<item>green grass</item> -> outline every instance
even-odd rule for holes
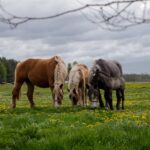
[[[68,95],[66,89],[62,107],[57,109],[52,107],[52,101],[50,91],[49,89],[45,89],[37,88],[35,90],[34,96],[36,108],[30,109],[28,101],[26,95],[26,86],[23,86],[21,93],[21,97],[19,101],[17,101],[17,108],[14,110],[10,109],[11,99],[11,95],[12,85],[0,85],[0,149],[5,150],[67,150],[84,150],[132,150],[150,150],[150,83],[127,83],[125,94],[126,92],[125,110],[116,111],[116,110],[113,111],[102,109],[91,110],[90,107],[85,108],[81,107],[71,107],[71,104],[68,98]],[[116,100],[114,92],[113,101],[115,107]]]

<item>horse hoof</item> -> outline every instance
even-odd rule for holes
[[[98,107],[97,104],[97,102],[93,102],[92,104],[92,108],[94,108],[94,109]]]
[[[15,109],[17,107],[15,105],[11,105],[10,108]]]
[[[120,108],[118,107],[115,108],[118,110],[120,110]]]
[[[35,108],[35,105],[31,105],[30,108]]]

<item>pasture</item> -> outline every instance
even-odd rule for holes
[[[65,88],[65,93],[62,107],[57,109],[52,107],[52,98],[50,93],[50,89],[35,88],[34,97],[36,108],[30,110],[30,106],[26,96],[26,85],[23,86],[21,92],[21,97],[19,101],[17,101],[16,110],[10,109],[11,97],[12,85],[0,85],[0,149],[5,150],[33,150],[31,149],[40,150],[98,150],[145,150],[150,150],[150,83],[127,83],[125,93],[125,110],[115,111],[117,110],[112,111],[103,109],[97,109],[93,110],[89,107],[85,108],[81,107],[71,107],[71,102],[69,101],[67,89]],[[113,99],[113,105],[116,106],[116,97],[114,92]]]

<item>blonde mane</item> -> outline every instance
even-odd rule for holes
[[[66,66],[64,62],[59,56],[55,56],[55,60],[57,63],[56,68],[55,66],[54,77],[54,86],[58,86],[62,84],[64,84],[65,80],[67,76],[67,70]]]
[[[83,64],[78,64],[74,66],[71,70],[69,75],[69,79],[68,88],[70,92],[70,99],[72,99],[73,106],[74,105],[79,104],[83,105],[87,105],[87,97],[86,99],[87,94],[86,85],[88,81],[88,68]]]
[[[80,82],[80,78],[79,67],[78,66],[74,66],[70,72],[69,76],[69,80],[68,87],[69,89],[73,89],[73,88],[77,89]]]

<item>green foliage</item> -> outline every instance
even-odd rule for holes
[[[1,61],[0,63],[0,83],[5,82],[6,82],[7,76],[7,71],[5,66]]]
[[[6,59],[5,57],[1,57],[0,60],[0,84],[1,82],[5,82],[12,83],[14,80],[14,72],[17,62],[16,60],[10,59]]]
[[[72,64],[73,66],[79,63],[76,61],[75,60]]]
[[[131,82],[150,82],[150,75],[148,74],[125,74],[124,76],[126,81]]]
[[[0,85],[0,149],[5,150],[30,150],[34,149],[39,150],[82,150],[100,150],[149,150],[150,146],[150,83],[128,83],[126,87],[126,94],[125,109],[124,111],[120,110],[120,111],[115,110],[113,111],[103,109],[99,109],[92,110],[90,106],[86,107],[71,107],[66,88],[64,89],[65,94],[63,103],[62,107],[58,108],[53,108],[52,103],[50,91],[49,89],[35,88],[34,98],[35,100],[36,108],[32,109],[29,108],[29,103],[26,96],[26,86],[22,87],[21,95],[21,99],[17,103],[17,108],[14,110],[10,109],[10,105],[12,85]],[[116,102],[115,92],[114,95],[114,107]]]
[[[68,71],[68,73],[69,73],[73,66],[79,63],[76,61],[72,62],[74,63],[68,63],[67,67]]]
[[[72,67],[71,63],[70,64],[69,62],[67,67],[68,73],[69,73]]]

